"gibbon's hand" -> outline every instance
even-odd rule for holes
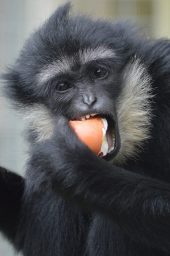
[[[30,164],[36,165],[36,167],[41,168],[47,171],[51,176],[46,178],[51,180],[51,182],[56,190],[63,194],[67,197],[72,197],[69,191],[75,184],[80,185],[86,181],[88,184],[93,178],[95,179],[106,170],[108,166],[112,167],[111,165],[99,157],[98,157],[84,144],[79,140],[74,131],[70,128],[68,120],[62,116],[57,116],[55,123],[55,129],[51,138],[42,142],[39,142],[34,145]]]
[[[32,170],[32,166],[44,169],[51,173],[50,179],[56,188],[64,191],[68,191],[68,187],[71,187],[70,178],[73,180],[72,177],[79,179],[83,175],[85,179],[88,175],[87,170],[92,174],[94,170],[98,170],[99,166],[101,166],[101,160],[105,165],[105,161],[96,156],[87,146],[80,141],[74,132],[69,125],[69,120],[62,116],[57,116],[55,122],[55,128],[52,135],[50,139],[35,143],[32,147],[32,155],[30,159],[30,167]],[[74,181],[74,183],[78,181]],[[49,177],[46,178],[49,179]]]
[[[70,126],[69,123],[68,119],[62,116],[58,116],[56,121],[55,124],[55,130],[53,135],[53,139],[58,147],[62,150],[63,147],[64,151],[66,150],[70,151],[70,153],[74,154],[76,150],[78,150],[83,151],[83,150],[87,151],[88,149],[86,145],[81,142],[78,138],[76,134]]]
[[[73,171],[73,175],[75,175],[75,172],[85,168],[89,169],[93,161],[93,163],[100,164],[100,160],[85,144],[81,142],[72,128],[70,127],[69,122],[65,117],[61,116],[58,116],[55,125],[55,130],[52,138],[51,141],[54,146],[56,150],[56,156],[59,166],[65,166],[66,168],[67,164],[68,164],[72,166],[72,168],[68,168]]]

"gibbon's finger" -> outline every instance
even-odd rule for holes
[[[62,143],[62,146],[65,145],[65,147],[73,148],[82,146],[83,144],[79,139],[75,132],[74,131],[71,127],[69,123],[69,120],[63,116],[58,116],[56,119],[55,124],[55,128],[53,138],[56,142],[58,144]]]

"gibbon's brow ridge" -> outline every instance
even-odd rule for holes
[[[42,84],[49,81],[51,79],[57,75],[61,73],[65,73],[70,71],[74,64],[74,56],[69,57],[63,55],[63,57],[55,61],[54,61],[43,68],[42,69],[38,74],[38,84]],[[79,58],[80,63],[83,65],[87,63],[98,59],[111,58],[115,58],[116,55],[113,50],[108,48],[102,47],[101,46],[94,49],[90,48],[85,49],[78,52],[78,55],[76,53],[76,57],[78,56]]]
[[[94,49],[90,48],[84,49],[86,50],[79,51],[80,62],[83,64],[85,64],[91,61],[104,58],[114,58],[116,55],[112,49],[107,48],[100,46]]]

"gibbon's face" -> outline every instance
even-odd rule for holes
[[[136,144],[132,143],[130,147],[127,145],[128,139],[125,132],[134,132],[133,142],[141,142],[147,134],[145,130],[137,132],[135,129],[140,130],[139,126],[144,127],[138,119],[141,118],[141,112],[146,115],[144,108],[147,102],[142,103],[137,94],[141,95],[141,91],[146,94],[143,87],[149,80],[145,70],[137,59],[131,63],[129,60],[133,55],[126,38],[125,32],[121,24],[114,26],[107,22],[91,20],[85,17],[70,17],[68,13],[69,9],[67,5],[57,10],[51,18],[36,32],[31,37],[26,43],[24,48],[15,66],[5,77],[8,83],[8,95],[17,101],[23,108],[28,109],[27,114],[34,126],[33,128],[37,133],[38,140],[46,138],[51,134],[53,127],[53,118],[59,115],[63,115],[69,120],[74,120],[88,118],[92,115],[96,115],[107,118],[108,124],[108,132],[110,140],[114,140],[115,146],[108,158],[112,158],[119,154],[123,158],[132,153],[136,150]],[[135,94],[136,98],[133,97],[133,87],[143,79],[141,85]],[[128,105],[128,98],[132,98],[132,102]],[[134,74],[133,83],[131,80]],[[133,119],[135,115],[136,120]]]
[[[68,55],[64,53],[60,58],[58,58],[51,63],[47,65],[38,73],[37,77],[39,92],[45,105],[56,115],[63,115],[69,120],[78,120],[87,119],[94,115],[106,118],[108,125],[107,136],[110,141],[115,141],[113,150],[107,155],[107,159],[115,155],[120,147],[120,143],[115,103],[120,91],[120,67],[116,63],[116,56],[113,50],[103,46],[99,46],[93,49],[92,46],[84,49],[81,49],[72,54]]]

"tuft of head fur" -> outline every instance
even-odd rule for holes
[[[118,162],[124,162],[128,158],[136,157],[140,151],[144,142],[150,137],[151,121],[152,116],[151,105],[150,103],[153,96],[151,86],[151,79],[149,75],[146,70],[145,65],[141,64],[139,59],[135,59],[126,67],[123,78],[122,91],[117,101],[117,112],[119,129],[121,141],[121,145],[120,150],[118,154],[113,161]]]

